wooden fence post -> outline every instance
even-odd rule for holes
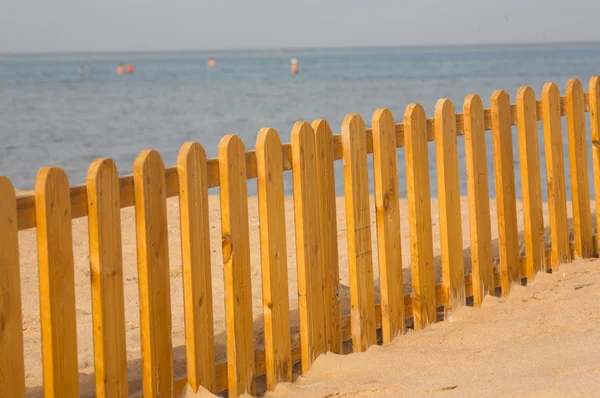
[[[574,238],[576,254],[582,258],[588,258],[593,255],[592,236],[589,183],[588,181],[585,116],[585,106],[583,89],[580,80],[572,79],[567,83],[566,98],[569,156],[570,162]]]
[[[291,135],[294,194],[294,202],[296,233],[296,246],[300,324],[301,357],[302,371],[306,372],[314,361],[320,354],[325,352],[325,333],[323,291],[320,238],[320,226],[316,180],[316,162],[314,133],[312,128],[307,122],[297,122],[293,127]]]
[[[496,187],[500,261],[501,273],[501,282],[502,296],[507,296],[513,283],[521,283],[521,277],[516,202],[514,175],[514,160],[512,138],[511,105],[509,96],[503,89],[494,92],[491,98],[492,134],[493,138],[494,166]]]
[[[561,100],[558,86],[554,83],[545,83],[542,94],[542,112],[547,176],[548,194],[548,204],[550,220],[552,254],[550,267],[557,272],[560,263],[569,262],[570,258],[566,197],[561,122]]]
[[[0,398],[25,398],[24,348],[23,343],[20,273],[19,260],[18,224],[16,200],[14,187],[8,178],[0,175],[0,315]]]
[[[38,173],[35,186],[35,199],[40,289],[40,306],[44,391],[44,397],[79,397],[76,322],[75,288],[74,283],[74,264],[72,242],[71,212],[69,182],[63,170],[56,167],[44,167]]]
[[[207,163],[205,150],[198,142],[188,142],[183,145],[178,154],[177,167],[179,182],[179,195],[182,259],[182,273],[184,296],[187,375],[188,383],[195,392],[201,386],[214,393],[216,387],[215,374],[214,339],[212,288],[208,191]]]
[[[351,303],[351,327],[353,352],[361,352],[377,342],[372,261],[372,252],[367,153],[366,131],[363,119],[357,114],[349,114],[342,123],[342,137],[344,168],[344,175],[349,272]]]
[[[485,295],[493,295],[495,290],[492,253],[492,246],[487,163],[483,103],[478,95],[469,95],[466,99],[464,105],[464,124],[466,155],[466,163],[469,209],[471,252],[473,297],[475,306],[480,306]]]
[[[173,392],[173,363],[171,333],[171,311],[169,259],[167,233],[166,192],[164,165],[158,151],[146,150],[139,154],[134,163],[133,172],[135,199],[136,229],[138,262],[138,279],[140,302],[140,320],[142,355],[143,385],[144,397],[172,396]]]
[[[226,135],[219,144],[219,168],[223,257],[224,269],[227,347],[228,391],[232,398],[247,393],[255,396],[256,385],[254,379],[254,350],[250,258],[245,147],[240,138],[235,135]]]
[[[382,320],[382,331],[383,343],[391,342],[398,334],[404,333],[405,324],[403,284],[399,201],[398,192],[398,176],[395,123],[392,113],[387,109],[378,109],[372,117],[375,193],[380,285],[380,296]]]
[[[262,274],[264,329],[267,387],[268,391],[273,391],[278,383],[292,380],[292,371],[287,262],[286,233],[282,155],[282,146],[278,133],[273,129],[265,128],[260,131],[257,139],[256,148],[260,231]]]
[[[592,146],[592,157],[594,181],[595,195],[596,235],[596,241],[600,240],[600,76],[595,76],[590,79],[588,96],[589,100],[589,106]]]
[[[535,95],[531,87],[520,87],[517,96],[517,121],[519,137],[520,166],[523,191],[523,210],[524,216],[526,277],[529,282],[533,281],[537,272],[544,270],[545,252],[543,216],[541,189],[537,120]]]
[[[312,123],[315,139],[316,171],[317,175],[316,180],[320,221],[320,245],[322,259],[321,263],[323,271],[323,294],[326,344],[325,351],[330,351],[338,354],[342,354],[342,343],[341,314],[339,292],[339,267],[337,233],[336,198],[334,175],[334,155],[332,130],[326,120],[317,120]]]
[[[465,304],[464,262],[463,253],[460,196],[456,125],[456,118],[454,108],[450,100],[441,98],[436,105],[434,118],[435,132],[438,182],[439,208],[439,216],[442,262],[443,286],[445,295],[444,312],[448,314],[459,306]]]
[[[94,335],[94,360],[96,383],[96,396],[101,397],[128,397],[127,354],[126,345],[122,259],[120,207],[120,192],[117,168],[111,159],[97,159],[91,165],[87,173],[86,183],[88,216],[89,246],[92,298],[92,316]]]
[[[408,192],[408,202],[410,237],[410,247],[412,282],[412,296],[414,327],[416,331],[426,327],[428,323],[436,323],[436,303],[432,228],[430,193],[430,179],[428,165],[428,154],[426,116],[422,106],[418,104],[412,104],[407,107],[404,117],[404,133],[406,156],[406,177]]]

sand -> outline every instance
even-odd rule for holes
[[[597,396],[600,388],[600,261],[594,260],[563,265],[557,274],[539,274],[534,282],[526,287],[517,286],[507,298],[486,297],[481,308],[463,307],[454,313],[452,321],[439,323],[419,332],[410,331],[386,346],[373,346],[365,352],[346,355],[327,354],[318,358],[311,369],[296,380],[295,384],[281,384],[267,397],[321,397],[354,396],[359,397],[436,396],[453,397],[508,396],[512,397],[569,396]]]
[[[26,382],[29,396],[42,396],[42,379],[37,262],[35,229],[20,232],[21,278],[23,301],[23,320],[26,374]],[[90,280],[87,225],[87,219],[81,218],[73,221],[77,322],[77,344],[80,373],[79,377],[81,396],[94,396],[94,378]],[[122,209],[122,232],[125,300],[126,336],[130,392],[141,391],[141,357],[135,236],[135,217],[133,208]],[[185,375],[185,344],[183,313],[183,296],[181,274],[181,255],[177,198],[170,198],[167,202],[172,306],[173,341],[176,378]],[[217,362],[225,360],[225,325],[219,203],[218,196],[209,196],[210,207],[214,324],[214,330]],[[263,341],[262,326],[262,298],[257,199],[253,197],[248,200],[251,250],[251,266],[255,345],[261,345]],[[298,331],[297,294],[297,277],[295,263],[295,239],[293,227],[293,199],[289,196],[286,200],[286,221],[289,226],[287,235],[289,288],[292,334]],[[344,314],[349,314],[349,297],[346,240],[343,198],[338,198],[338,239],[340,258],[340,273],[342,310]],[[406,199],[400,199],[405,294],[410,293],[410,271],[409,236]],[[466,270],[470,273],[468,213],[467,199],[462,197],[463,242]],[[432,200],[432,212],[436,265],[436,280],[441,281],[437,201]],[[374,210],[372,201],[372,229],[376,298],[378,302],[378,272]],[[495,249],[497,245],[497,226],[495,201],[491,200],[491,206],[493,239]],[[485,339],[487,335],[482,325],[478,331],[469,332],[469,339]],[[432,350],[429,356],[424,354],[423,361],[433,364],[442,355]],[[430,332],[424,332],[423,337],[445,327],[455,326],[434,325]],[[431,368],[426,379],[437,379],[437,372]],[[518,203],[518,217],[522,234],[522,208]],[[417,333],[410,337],[401,337],[400,341],[423,338]],[[326,355],[321,361],[338,361],[342,359]],[[397,367],[399,374],[391,379],[396,379],[410,367]],[[496,361],[495,353],[488,358]],[[549,244],[548,229],[545,241]],[[546,216],[545,225],[550,225]],[[441,366],[449,367],[447,362]]]

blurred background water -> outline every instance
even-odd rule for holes
[[[480,46],[323,50],[107,54],[21,55],[0,55],[0,174],[8,176],[18,189],[32,189],[39,167],[53,165],[65,168],[72,184],[83,183],[89,164],[97,157],[109,157],[115,160],[121,174],[131,174],[134,159],[141,150],[149,148],[159,150],[167,166],[175,164],[178,150],[185,141],[198,141],[204,146],[209,157],[216,156],[218,144],[223,135],[235,133],[243,139],[247,149],[254,148],[258,129],[273,126],[280,134],[283,142],[289,142],[289,134],[294,123],[300,120],[328,119],[336,135],[345,114],[361,113],[368,127],[375,109],[389,107],[400,122],[407,104],[421,102],[430,118],[438,98],[447,97],[454,102],[457,113],[461,112],[465,95],[479,93],[487,108],[494,89],[505,89],[510,93],[512,104],[519,86],[531,85],[539,99],[544,82],[552,81],[558,84],[563,95],[568,78],[580,78],[586,91],[590,76],[600,73],[600,44],[562,44],[556,45]],[[458,137],[462,194],[466,193],[463,137]],[[432,195],[437,196],[434,146],[430,143],[430,165]],[[405,197],[404,150],[398,150],[401,195]],[[132,63],[136,70],[134,75],[116,75],[115,68],[121,62]],[[547,198],[541,122],[539,121],[543,196]],[[512,131],[514,138],[517,194],[521,196],[516,128]],[[491,137],[488,133],[488,161],[491,181],[489,193],[494,194]],[[336,179],[338,194],[343,193],[342,164],[336,161]],[[300,73],[294,76],[289,73],[291,58],[298,58]],[[566,127],[563,123],[565,165],[568,173]],[[291,173],[286,173],[286,191],[291,193]],[[250,181],[249,194],[256,194],[255,182]],[[213,56],[217,65],[210,69],[206,63]],[[84,73],[77,73],[80,66],[84,66]],[[571,181],[566,175],[567,190]]]

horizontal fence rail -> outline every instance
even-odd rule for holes
[[[35,199],[33,194],[28,194],[17,197],[18,220],[19,230],[35,228],[36,224],[35,217]],[[87,217],[85,185],[79,185],[71,188],[72,218]],[[135,206],[133,175],[121,176],[119,180],[120,190],[121,208]],[[167,198],[178,196],[179,190],[177,166],[165,168],[166,192]],[[218,158],[207,159],[207,184],[208,188],[220,187]],[[257,178],[257,164],[255,150],[246,151],[246,178],[249,180]],[[292,163],[291,144],[282,144],[283,170],[287,171],[292,169]],[[343,152],[341,135],[333,135],[334,160],[343,160]],[[395,124],[396,138],[396,148],[404,148],[404,124]],[[433,119],[426,119],[426,126],[427,142],[435,141],[435,135]],[[484,125],[486,131],[492,131],[492,109],[484,109]],[[464,119],[463,114],[456,114],[456,132],[458,136],[464,135]],[[373,133],[371,129],[366,129],[367,154],[373,153]],[[510,108],[510,126],[517,126],[517,112],[516,105],[512,104]],[[542,101],[536,101],[536,116],[538,121],[542,120]],[[566,116],[566,98],[561,96],[560,107],[562,116]],[[589,113],[589,93],[585,93],[585,111]]]
[[[265,389],[274,390],[278,383],[291,381],[295,364],[304,373],[322,353],[362,352],[375,344],[391,342],[409,327],[420,330],[468,302],[480,307],[486,295],[508,295],[512,285],[532,282],[537,272],[557,271],[561,263],[598,255],[597,225],[593,225],[588,174],[593,173],[597,213],[600,208],[600,77],[593,77],[587,94],[578,80],[569,80],[564,98],[554,83],[545,84],[540,101],[529,86],[519,89],[514,105],[505,91],[494,92],[488,110],[478,95],[468,95],[459,114],[449,99],[440,99],[430,120],[419,104],[409,104],[399,125],[389,109],[376,110],[368,130],[361,115],[350,114],[343,121],[340,135],[334,135],[327,121],[297,122],[292,129],[290,143],[283,144],[274,128],[261,129],[254,150],[247,151],[238,135],[224,136],[219,145],[217,158],[207,159],[203,146],[192,141],[181,146],[176,166],[166,168],[158,151],[143,150],[134,162],[133,175],[119,177],[114,161],[102,158],[92,162],[84,185],[70,186],[65,172],[56,166],[41,169],[33,193],[17,196],[8,178],[0,178],[0,398],[26,396],[18,232],[36,227],[39,281],[43,390],[47,396],[77,396],[79,392],[72,219],[88,217],[95,383],[97,397],[178,396],[186,387],[236,396],[259,393],[257,377],[266,376]],[[120,209],[135,206],[142,388],[130,391],[128,371]],[[179,197],[186,377],[175,379],[169,252],[176,249],[168,243],[167,197]],[[215,362],[215,349],[209,207],[209,188],[219,187],[225,305],[226,361]],[[247,180],[257,179],[262,303],[264,345],[254,345],[255,306],[253,302]],[[348,249],[349,314],[341,314],[339,258],[334,162],[343,160],[345,218]],[[459,146],[465,146],[471,273],[465,273],[460,189]],[[497,208],[498,258],[493,258],[487,153],[492,153]],[[299,331],[291,334],[289,289],[290,265],[297,273]],[[540,150],[545,154],[551,246],[545,245]],[[286,220],[283,173],[292,170],[294,220]],[[398,182],[405,177],[407,188],[408,231],[401,230]],[[523,238],[519,241],[515,172],[522,174]],[[570,172],[574,241],[569,241],[565,175]],[[433,227],[440,232],[441,281],[435,283]],[[437,174],[439,220],[432,220],[430,171]],[[404,291],[402,250],[410,253],[411,292]],[[375,302],[373,256],[377,256],[380,280],[380,303]],[[586,111],[589,115],[593,169],[588,170]],[[287,234],[295,232],[295,264],[289,264]],[[518,172],[515,168],[512,127],[517,126]],[[428,142],[435,142],[436,165],[430,170]],[[397,163],[397,148],[406,150],[404,173]],[[368,154],[373,154],[373,181],[369,181]],[[486,131],[492,131],[492,147],[486,149]],[[410,247],[401,248],[402,235],[408,233]],[[539,143],[537,122],[541,121],[543,134]],[[371,220],[371,201],[374,200],[375,220]]]

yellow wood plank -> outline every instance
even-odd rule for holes
[[[479,96],[471,94],[465,99],[464,108],[464,122],[468,195],[470,230],[472,274],[473,296],[474,306],[480,306],[485,295],[494,295],[494,284],[491,228],[489,198],[489,192],[484,121],[484,111],[483,104]]]
[[[200,385],[210,391],[215,391],[215,367],[211,262],[206,154],[204,149],[198,142],[187,142],[181,148],[178,155],[177,165],[179,181],[179,193],[183,282],[187,372],[189,385],[196,392]]]
[[[88,209],[89,248],[92,295],[92,318],[94,334],[94,360],[96,384],[96,396],[101,397],[128,397],[127,355],[126,346],[121,236],[120,205],[118,175],[117,169],[112,159],[97,159],[91,164],[86,177]]]
[[[414,325],[415,330],[420,330],[426,327],[428,323],[434,323],[436,319],[436,306],[431,212],[428,149],[426,133],[426,116],[421,104],[412,104],[407,107],[404,117],[406,153],[406,176],[408,196],[408,214],[410,234],[410,249],[412,284],[412,301]]]
[[[589,94],[588,98],[590,118],[592,146],[591,149],[592,153],[593,177],[595,192],[596,233],[597,237],[600,232],[600,76],[595,76],[590,79],[589,86]]]
[[[262,281],[265,349],[266,357],[267,390],[273,391],[278,383],[292,380],[291,344],[290,335],[290,319],[288,289],[286,229],[281,141],[277,132],[273,129],[265,128],[260,131],[257,139],[256,148],[257,164],[261,262],[262,266]]]
[[[142,356],[143,386],[145,397],[171,396],[173,392],[173,363],[171,333],[171,310],[169,256],[168,250],[165,176],[163,162],[158,152],[151,150],[145,150],[139,154],[134,163],[134,179],[136,210],[136,227],[140,308],[140,321]]]
[[[326,342],[325,335],[321,247],[318,196],[316,184],[316,161],[314,132],[311,126],[305,122],[297,122],[294,126],[291,133],[294,194],[294,208],[296,232],[296,252],[298,279],[298,303],[300,322],[300,338],[302,358],[302,372],[307,371],[317,357],[325,351]]]
[[[542,94],[542,115],[544,131],[544,138],[548,193],[548,200],[551,236],[552,253],[550,265],[553,271],[558,271],[559,265],[570,261],[566,195],[565,185],[561,119],[560,110],[560,94],[558,86],[554,83],[545,83]]]
[[[344,168],[344,175],[349,275],[351,303],[352,346],[354,352],[361,352],[377,342],[375,327],[374,283],[373,278],[371,231],[366,137],[364,120],[357,114],[349,114],[342,123],[342,133]]]
[[[16,200],[14,187],[8,178],[0,175],[0,311],[0,372],[0,398],[13,398],[25,397],[24,351],[23,345],[21,294],[19,259],[19,249]]]
[[[449,99],[440,99],[436,105],[434,118],[435,128],[437,173],[439,202],[439,219],[443,282],[445,293],[445,299],[444,303],[446,316],[458,307],[465,304],[464,277],[464,260],[463,256],[460,193],[456,125],[454,107]]]
[[[539,154],[535,93],[531,87],[521,87],[517,94],[517,120],[519,141],[520,163],[523,199],[523,205],[526,263],[525,276],[529,282],[533,281],[536,273],[545,269],[544,246],[544,233]]]
[[[341,317],[339,290],[339,264],[338,255],[337,232],[336,197],[334,175],[334,155],[332,130],[326,120],[317,120],[312,123],[315,137],[316,169],[316,182],[318,198],[320,229],[320,245],[322,259],[321,263],[323,272],[323,302],[325,326],[325,352],[330,351],[338,354],[342,354]]]
[[[224,270],[226,325],[227,335],[228,387],[230,396],[236,397],[246,393],[255,395],[253,326],[251,280],[246,171],[245,148],[240,138],[234,134],[223,137],[219,145],[220,192],[222,243]]]
[[[66,175],[62,169],[55,167],[45,167],[40,170],[36,179],[35,195],[38,253],[40,293],[40,309],[44,389],[44,397],[79,397],[77,350],[75,291],[74,280],[74,264],[72,243],[71,212],[69,193],[69,183]]]
[[[510,292],[510,288],[513,283],[520,283],[521,279],[519,256],[519,245],[514,175],[514,160],[509,96],[505,91],[499,90],[494,92],[491,98],[491,115],[494,163],[497,205],[497,212],[502,295],[507,296]]]
[[[404,333],[405,326],[401,242],[399,198],[395,124],[393,115],[390,110],[382,108],[376,111],[372,118],[374,174],[377,230],[380,284],[380,299],[382,310],[382,335],[383,343],[391,342],[398,334]]]
[[[573,225],[576,254],[582,258],[592,257],[592,232],[590,202],[590,197],[586,143],[585,108],[583,89],[580,80],[572,79],[567,84],[566,96],[568,136],[573,214]]]

